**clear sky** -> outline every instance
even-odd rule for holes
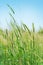
[[[0,0],[0,27],[2,28],[6,28],[7,26],[6,20],[7,21],[9,22],[10,19],[9,14],[10,11],[6,4],[8,4],[14,9],[15,13],[15,18],[17,22],[23,21],[30,29],[32,26],[32,22],[34,22],[36,30],[38,30],[40,26],[41,27],[43,28],[43,0]]]

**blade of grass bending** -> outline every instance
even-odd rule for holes
[[[31,33],[27,26],[24,24],[22,24],[25,30],[26,30],[26,28],[31,36]]]
[[[14,22],[14,24],[17,28],[21,36],[22,36],[20,32],[20,30],[14,18],[10,12],[9,14],[13,20]]]
[[[16,22],[12,14],[10,12],[9,14],[10,16],[13,20],[16,25]]]
[[[19,26],[16,24],[17,29],[20,35],[21,36],[22,36]]]
[[[15,14],[15,13],[11,6],[7,4],[8,8],[9,7],[13,14]]]

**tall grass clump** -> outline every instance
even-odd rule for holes
[[[43,39],[40,38],[42,36],[39,35],[39,33],[35,32],[35,27],[34,27],[34,23],[32,23],[32,31],[29,30],[29,28],[23,23],[21,25],[23,26],[19,26],[18,23],[15,20],[13,15],[15,14],[14,10],[11,7],[10,5],[7,5],[9,7],[12,13],[9,12],[9,14],[11,18],[11,20],[10,20],[11,22],[10,22],[10,30],[7,29],[5,30],[0,29],[0,65],[43,65]],[[43,36],[42,37],[43,37]]]

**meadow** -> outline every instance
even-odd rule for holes
[[[18,24],[15,20],[13,16],[14,13],[15,15],[15,13],[12,8],[8,5],[8,6],[12,12],[13,13],[9,13],[10,17],[11,17],[11,21],[9,26],[10,28],[10,30],[7,29],[5,30],[0,29],[0,65],[43,65],[43,29],[37,32],[35,30],[34,23],[32,23],[32,30],[31,30],[23,23],[20,24],[22,25],[18,25]]]

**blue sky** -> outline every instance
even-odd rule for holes
[[[7,22],[6,21],[10,22],[8,21],[10,20],[9,13],[10,11],[6,4],[8,4],[14,9],[15,13],[15,18],[18,23],[20,23],[20,21],[24,22],[31,30],[32,26],[32,22],[34,22],[36,30],[38,30],[41,26],[43,29],[43,0],[0,0],[0,28],[7,28]]]

